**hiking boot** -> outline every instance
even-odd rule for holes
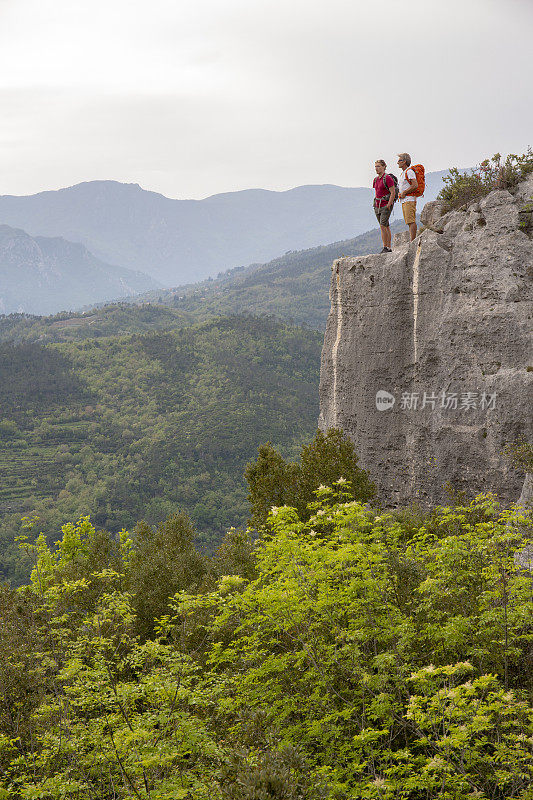
[[[392,250],[386,247],[383,247],[382,252],[381,250],[380,254],[387,253],[391,253],[392,251]]]

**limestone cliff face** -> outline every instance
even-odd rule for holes
[[[376,481],[382,500],[392,505],[416,500],[429,503],[445,501],[445,483],[471,494],[492,489],[505,501],[517,501],[525,478],[510,466],[501,452],[505,445],[524,437],[530,440],[533,402],[533,248],[531,220],[526,203],[533,195],[533,177],[514,193],[494,191],[478,204],[441,216],[437,205],[429,203],[423,217],[428,227],[410,244],[399,243],[391,254],[339,259],[332,265],[331,306],[322,354],[319,428],[340,427],[353,439],[361,463]]]

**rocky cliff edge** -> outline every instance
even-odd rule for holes
[[[508,443],[531,438],[533,387],[533,216],[533,175],[513,192],[495,190],[480,202],[444,215],[438,202],[428,203],[422,213],[423,230],[412,243],[404,242],[402,233],[395,238],[393,253],[340,259],[332,264],[331,305],[322,353],[319,428],[340,427],[353,439],[361,463],[377,483],[382,500],[393,505],[416,501],[429,504],[446,501],[446,485],[470,495],[493,490],[506,502],[517,502],[524,485],[524,475],[511,466],[502,451]]]

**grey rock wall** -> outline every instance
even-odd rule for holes
[[[411,244],[396,240],[394,253],[336,260],[332,266],[331,303],[322,356],[319,428],[340,427],[354,442],[362,465],[377,483],[382,501],[392,505],[415,501],[430,503],[446,501],[445,484],[473,495],[481,491],[495,491],[505,502],[517,502],[525,479],[501,454],[505,445],[524,437],[531,440],[533,396],[533,245],[531,229],[523,225],[524,205],[533,195],[533,177],[513,194],[499,189],[465,210],[443,215],[435,204],[423,218],[428,226]]]

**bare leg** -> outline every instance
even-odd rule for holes
[[[380,228],[383,245],[385,247],[387,247],[387,229],[385,226],[381,225],[380,224]]]
[[[416,222],[414,223],[409,224],[410,240],[413,241],[416,236],[417,232],[417,226]]]
[[[382,237],[385,248],[386,247],[390,249],[391,247],[391,231],[389,226],[385,226],[387,227],[382,227]]]

